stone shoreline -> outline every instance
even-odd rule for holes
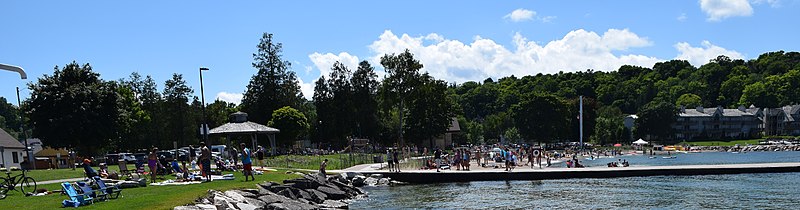
[[[800,145],[747,145],[745,146],[692,146],[692,149],[697,149],[703,151],[708,151],[729,152],[738,152],[761,151],[800,151]]]
[[[357,186],[362,183],[363,177],[344,173],[324,178],[315,174],[314,175],[302,174],[302,178],[284,180],[283,184],[268,182],[256,184],[256,188],[251,189],[231,190],[224,192],[209,190],[208,195],[199,199],[193,204],[175,207],[174,210],[229,210],[286,209],[347,209],[349,200],[366,197],[366,193],[359,188],[353,186],[354,178]]]

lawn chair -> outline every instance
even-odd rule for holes
[[[68,182],[65,182],[61,184],[65,194],[69,196],[69,200],[63,200],[62,202],[62,206],[65,207],[77,207],[83,205],[87,205],[93,203],[93,199],[87,195],[85,194],[79,194],[72,185]]]
[[[118,198],[121,192],[121,189],[117,186],[116,185],[111,187],[107,186],[103,180],[98,176],[92,177],[99,188],[98,192],[100,192],[99,196],[106,196],[112,199],[114,199]]]
[[[88,196],[94,200],[102,201],[107,199],[107,195],[105,194],[98,195],[97,191],[93,189],[91,185],[85,182],[76,182],[76,183],[81,190],[83,194]]]
[[[129,170],[127,166],[127,162],[123,160],[119,160],[121,161],[118,161],[119,169],[121,174],[124,175],[131,175],[129,174],[134,173],[136,172],[135,168],[134,170]]]

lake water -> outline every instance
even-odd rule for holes
[[[597,179],[580,179],[525,181],[495,181],[405,185],[386,187],[364,187],[370,197],[356,201],[349,206],[354,209],[399,209],[414,208],[439,209],[538,208],[553,209],[557,208],[578,209],[643,209],[713,209],[724,208],[747,209],[796,209],[800,204],[800,173],[772,173],[765,174],[710,175],[696,176],[664,176]],[[785,162],[800,162],[800,152],[751,152],[737,154],[718,152],[709,153],[675,154],[676,159],[649,158],[645,156],[620,156],[628,160],[632,166],[643,165],[673,165]],[[607,157],[583,162],[587,165],[601,167],[613,160]]]

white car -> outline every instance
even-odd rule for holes
[[[135,163],[136,161],[136,157],[131,153],[119,153],[119,159],[122,160],[123,160],[127,163]]]

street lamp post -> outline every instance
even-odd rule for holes
[[[208,129],[207,125],[206,108],[206,103],[204,102],[204,98],[203,77],[203,71],[205,71],[210,70],[206,67],[200,67],[199,70],[200,75],[201,93],[202,112],[203,114],[203,125],[201,126],[201,130],[203,137],[204,143],[205,141],[206,146],[210,147],[210,143],[208,140]]]

